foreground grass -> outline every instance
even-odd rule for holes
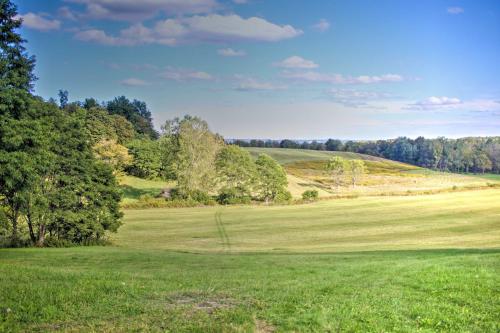
[[[334,332],[498,332],[498,314],[500,310],[499,285],[499,268],[500,252],[496,250],[445,250],[319,254],[270,255],[266,254],[194,254],[106,247],[97,248],[1,250],[0,271],[0,331],[11,332],[82,331],[117,332],[132,331],[205,332],[299,331]]]

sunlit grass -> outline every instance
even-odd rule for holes
[[[488,190],[413,197],[371,197],[326,201],[305,205],[262,207],[256,206],[192,209],[159,209],[126,211],[125,223],[114,239],[114,246],[59,249],[0,249],[0,332],[272,332],[437,332],[498,332],[500,269],[500,190]],[[221,227],[226,237],[221,237]]]
[[[429,248],[476,248],[495,247],[500,245],[500,189],[430,195],[393,197],[362,197],[355,199],[328,200],[306,205],[276,206],[254,206],[137,210],[127,212],[124,226],[115,238],[115,243],[119,246],[205,252],[224,251],[215,217],[218,213],[230,240],[231,252],[242,252],[282,251],[291,252],[315,252],[416,249]]]
[[[255,156],[261,153],[269,154],[283,165],[289,176],[289,189],[294,198],[300,198],[304,191],[313,189],[318,190],[320,197],[351,196],[380,195],[400,195],[433,193],[487,187],[493,184],[500,184],[500,177],[496,175],[466,175],[435,171],[403,163],[361,154],[342,152],[330,152],[309,150],[270,148],[246,148]],[[343,187],[333,188],[333,181],[325,170],[326,163],[331,156],[340,156],[347,159],[362,159],[366,165],[367,173],[361,178],[356,186],[352,186],[347,175],[343,178]]]

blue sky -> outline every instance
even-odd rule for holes
[[[102,101],[120,95],[143,100],[149,105],[158,127],[166,120],[186,114],[198,115],[206,119],[214,130],[229,138],[276,138],[319,139],[332,137],[344,139],[374,139],[400,136],[455,137],[474,135],[500,135],[500,1],[444,1],[439,0],[399,1],[213,0],[17,0],[19,11],[25,23],[22,33],[28,41],[28,50],[37,57],[35,92],[45,98],[56,97],[58,89],[68,89],[71,101],[94,97]]]

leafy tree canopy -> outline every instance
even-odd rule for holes
[[[131,122],[137,132],[149,138],[154,139],[158,138],[158,134],[153,127],[151,113],[147,107],[146,103],[141,101],[135,100],[131,101],[124,96],[120,96],[107,103],[106,108],[110,114],[121,115]]]

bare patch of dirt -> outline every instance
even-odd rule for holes
[[[263,320],[258,319],[254,319],[255,323],[255,328],[254,333],[271,333],[276,331],[276,328],[272,325]]]
[[[198,311],[202,311],[208,314],[211,314],[219,310],[233,308],[239,305],[240,303],[226,295],[220,294],[210,294],[195,292],[185,292],[183,293],[179,293],[173,294],[168,297],[168,301],[167,308],[186,307]]]

